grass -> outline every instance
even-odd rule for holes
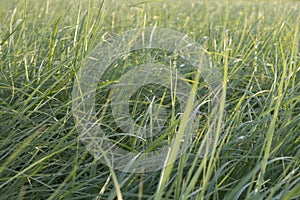
[[[179,1],[175,3],[170,1],[86,1],[76,0],[66,1],[58,0],[48,1],[1,1],[0,14],[0,186],[1,199],[183,199],[300,199],[300,61],[299,44],[300,4],[296,1],[237,1]],[[203,155],[205,136],[209,130],[209,121],[214,115],[208,103],[204,103],[199,120],[200,126],[193,144],[177,161],[162,170],[145,173],[127,173],[113,169],[101,163],[88,152],[78,136],[76,125],[72,112],[72,91],[76,75],[86,57],[100,41],[106,40],[113,35],[130,29],[155,26],[172,29],[187,35],[203,45],[210,55],[214,66],[222,75],[222,95],[219,102],[223,115],[218,116],[218,127],[213,131],[214,139],[210,150]],[[99,111],[98,115],[106,125],[105,131],[116,133],[121,132],[112,118],[109,91],[113,83],[134,64],[139,64],[150,58],[156,60],[163,59],[168,52],[145,52],[141,51],[127,57],[127,61],[117,60],[106,73],[106,79],[98,84]],[[133,137],[122,137],[117,134],[111,139],[121,142],[127,150],[134,152],[140,150],[145,145],[151,148],[159,148],[161,140],[167,143],[173,138],[179,137],[188,128],[180,124],[176,115],[178,109],[176,98],[170,99],[171,91],[157,87],[156,95],[166,96],[153,103],[164,108],[167,113],[168,124],[163,135],[155,137],[148,145]],[[130,105],[133,117],[142,125],[148,118],[138,118],[151,104],[143,94],[151,94],[153,88],[146,86],[135,96]],[[201,78],[199,82],[193,81],[196,73],[189,68],[183,73],[195,89],[195,97],[207,101],[207,86]],[[182,117],[183,121],[193,111],[187,109]],[[172,61],[183,62],[172,57]],[[178,128],[179,135],[174,134]]]

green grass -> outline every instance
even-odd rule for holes
[[[193,1],[105,1],[55,0],[51,1],[15,0],[1,2],[0,13],[0,199],[187,199],[300,199],[300,55],[299,51],[300,39],[300,3],[296,1],[238,1],[202,1],[197,3]],[[211,56],[214,66],[222,75],[223,90],[220,105],[223,115],[218,116],[218,125],[214,131],[214,139],[210,149],[201,158],[206,133],[210,131],[208,124],[213,115],[207,102],[202,110],[199,132],[191,148],[182,155],[176,162],[162,170],[146,173],[125,173],[108,167],[95,159],[86,149],[83,143],[79,140],[75,121],[72,114],[72,90],[76,75],[88,53],[92,51],[98,43],[118,33],[135,28],[151,27],[155,26],[172,29],[185,34],[202,44]],[[107,79],[99,84],[99,116],[107,124],[106,131],[118,132],[118,128],[112,119],[109,103],[109,88],[132,63],[141,63],[151,57],[156,57],[150,52],[139,52],[128,57],[128,62],[116,61],[117,67],[106,72]],[[167,109],[169,123],[161,137],[153,138],[168,141],[173,137],[180,139],[181,134],[187,129],[184,123],[179,123],[175,115],[177,107],[175,102],[168,97],[169,91],[160,89],[157,94],[166,95],[165,101],[156,102],[156,106],[173,105]],[[135,94],[136,99],[131,102],[132,115],[143,115],[141,108],[150,106],[142,94],[153,89],[145,86],[143,92]],[[184,72],[197,92],[189,97],[199,97],[207,92],[202,79],[198,82],[193,82],[195,75],[192,69]],[[122,142],[125,148],[134,152],[142,148],[139,139],[115,135],[114,139]],[[192,111],[187,108],[182,117],[184,122]],[[151,148],[158,148],[159,142],[147,144]],[[156,58],[162,58],[166,52],[161,52]],[[145,123],[145,117],[138,122]],[[177,127],[178,135],[174,134]]]

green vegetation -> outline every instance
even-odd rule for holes
[[[34,0],[6,1],[2,0],[0,8],[0,199],[184,199],[300,199],[300,193],[300,37],[300,3],[296,1],[207,1],[180,0],[176,1],[154,1],[48,0],[42,1]],[[127,173],[110,168],[96,160],[86,149],[83,143],[79,140],[72,112],[72,91],[76,73],[80,68],[86,55],[94,49],[98,43],[115,34],[134,28],[152,27],[155,26],[172,29],[185,34],[202,44],[211,56],[213,64],[223,76],[221,81],[224,88],[220,104],[224,111],[223,122],[215,131],[211,152],[206,152],[202,159],[199,155],[210,118],[209,107],[201,110],[199,134],[190,148],[171,167],[148,173]],[[160,141],[167,142],[177,128],[182,132],[175,114],[178,107],[170,98],[170,91],[148,85],[135,94],[130,106],[133,117],[144,114],[141,108],[149,106],[145,94],[165,95],[165,101],[156,102],[156,105],[163,106],[167,114],[166,118],[169,122],[164,130],[165,135],[154,137],[150,144],[141,143],[137,138],[114,136],[115,141],[122,140],[123,148],[134,152],[147,145],[151,148],[158,148]],[[118,132],[118,127],[113,121],[109,107],[102,109],[109,98],[109,87],[124,71],[124,62],[120,60],[114,63],[119,66],[106,71],[106,81],[99,83],[99,104],[95,107],[100,110],[97,116],[102,117],[107,126],[105,131]],[[127,56],[129,66],[134,63],[140,63],[149,58],[162,59],[170,52],[142,52]],[[195,73],[189,69],[182,72],[189,79],[193,87],[198,87],[196,96],[206,95],[205,84],[201,79],[198,85],[193,82]],[[146,119],[138,119],[138,123],[143,123]],[[173,107],[166,106],[173,103]],[[187,113],[193,112],[187,109]]]

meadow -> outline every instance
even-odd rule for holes
[[[201,1],[183,0],[174,1],[100,0],[47,0],[43,1],[31,0],[0,0],[0,199],[85,199],[211,199],[220,200],[257,199],[282,200],[300,199],[300,9],[300,1],[239,1],[205,0]],[[220,73],[221,92],[219,102],[218,125],[216,129],[210,130],[208,126],[213,115],[208,103],[200,110],[199,127],[192,144],[171,166],[155,171],[136,173],[130,173],[115,169],[100,162],[88,151],[78,136],[77,123],[72,112],[72,105],[74,101],[72,94],[74,84],[86,58],[99,43],[107,40],[117,34],[128,30],[146,27],[156,27],[172,29],[188,36],[202,45],[209,55],[214,69]],[[174,105],[166,108],[166,115],[165,131],[162,137],[154,137],[150,144],[139,142],[136,138],[116,136],[112,139],[129,151],[136,152],[148,144],[153,150],[168,142],[180,130],[185,131],[189,127],[177,128],[179,118],[175,117],[176,102],[169,98],[171,92],[155,85],[142,87],[131,100],[130,109],[133,118],[139,123],[144,123],[136,116],[144,116],[144,109],[150,105],[145,103],[152,90],[157,89],[156,95],[166,95],[165,103],[159,101],[157,106]],[[105,73],[105,80],[99,83],[96,98],[99,103],[96,107],[99,111],[98,115],[105,127],[105,131],[115,133],[121,130],[113,120],[111,107],[107,106],[111,86],[128,69],[135,64],[142,63],[150,57],[155,60],[167,58],[170,52],[149,52],[139,51],[125,57],[115,61]],[[201,77],[196,85],[195,70],[188,68],[182,72],[196,90],[196,97],[203,96],[207,93],[207,86]],[[205,134],[210,131],[213,137],[208,151],[200,156]],[[171,58],[181,64],[185,61]],[[157,139],[166,142],[162,143],[155,142]],[[192,111],[185,110],[183,115]]]

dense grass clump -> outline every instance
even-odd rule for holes
[[[300,199],[300,50],[300,3],[296,1],[195,1],[190,0],[170,1],[111,1],[51,0],[41,1],[25,0],[17,1],[1,1],[0,13],[0,199],[184,199]],[[88,54],[101,42],[116,34],[131,29],[155,26],[172,29],[185,34],[201,44],[211,57],[213,67],[220,72],[222,85],[220,104],[219,126],[214,131],[210,151],[199,157],[212,115],[208,102],[199,112],[199,127],[192,145],[171,167],[148,173],[127,173],[110,168],[96,160],[86,149],[83,143],[79,140],[75,121],[72,114],[72,90],[76,75]],[[142,116],[149,105],[147,97],[152,95],[165,96],[165,100],[154,102],[165,108],[164,134],[153,138],[150,144],[141,143],[135,137],[113,137],[116,142],[122,139],[123,148],[129,151],[136,152],[146,146],[153,148],[159,147],[155,142],[159,138],[168,143],[180,128],[177,124],[179,118],[175,114],[180,106],[170,98],[172,92],[157,85],[146,85],[136,92],[130,100],[130,111],[134,119],[139,123],[144,123]],[[120,132],[119,128],[113,120],[108,103],[111,85],[119,80],[120,76],[133,66],[151,59],[154,62],[177,63],[179,67],[184,61],[160,50],[155,52],[143,51],[135,52],[114,62],[105,74],[106,79],[99,83],[96,97],[97,101],[97,116],[106,124],[105,132]],[[180,71],[196,89],[195,97],[206,101],[207,86],[201,77],[198,84],[194,83],[195,72],[188,67]]]

